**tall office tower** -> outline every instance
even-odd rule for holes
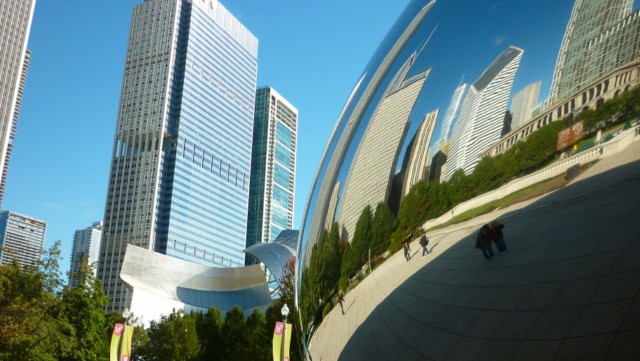
[[[456,89],[453,94],[448,107],[444,114],[440,131],[439,144],[441,144],[449,140],[452,134],[452,130],[455,125],[455,121],[458,117],[462,103],[463,98],[467,91],[469,87],[469,85],[465,83],[461,83]]]
[[[423,120],[412,141],[409,154],[408,155],[406,169],[404,169],[404,178],[402,192],[402,197],[406,196],[412,187],[421,180],[426,179],[426,171],[430,156],[429,146],[432,137],[439,112],[439,108],[428,113]]]
[[[539,81],[529,85],[513,96],[511,106],[512,119],[511,122],[511,129],[516,129],[523,125],[532,118],[532,110],[538,103],[538,99],[540,90],[541,82]]]
[[[19,111],[30,57],[27,46],[35,4],[35,0],[1,0],[0,5],[0,42],[0,94],[0,202],[1,205],[6,185],[6,179],[9,160],[13,145],[13,141],[15,137]]]
[[[631,13],[634,0],[576,0],[565,33],[558,55],[550,93],[550,98],[555,102],[560,102],[594,81],[607,72],[617,66],[606,61],[612,54],[608,56],[599,51],[598,61],[592,64],[586,60],[592,42],[608,31],[612,29]]]
[[[373,210],[378,203],[388,201],[395,171],[393,164],[397,163],[402,141],[406,134],[409,123],[409,117],[422,88],[431,70],[429,69],[411,77],[407,77],[408,72],[413,64],[417,55],[414,53],[401,68],[392,80],[372,118],[370,126],[366,129],[361,142],[355,154],[353,163],[347,177],[343,194],[339,207],[338,221],[341,227],[343,239],[351,241],[356,224],[363,210],[369,205]],[[373,178],[372,174],[378,175]]]
[[[461,169],[467,174],[471,173],[479,161],[479,156],[482,151],[500,139],[507,105],[512,84],[524,50],[511,46],[499,56],[469,88],[460,112],[458,124],[454,130],[444,178],[448,181],[456,170]]]
[[[297,136],[298,110],[271,87],[258,88],[256,94],[251,171],[249,194],[249,209],[247,225],[247,247],[259,242],[270,243],[279,235],[282,230],[291,229],[293,225],[295,173]]]
[[[106,311],[122,311],[130,304],[131,292],[118,278],[127,245],[131,244],[184,260],[213,266],[232,267],[244,265],[253,121],[256,85],[258,40],[216,0],[147,0],[133,9],[106,202],[103,236],[97,277],[103,280],[107,296],[112,300]]]
[[[93,222],[91,226],[84,229],[76,230],[74,234],[71,256],[69,284],[72,286],[78,286],[78,277],[81,268],[98,262],[103,226],[102,220],[97,222]],[[98,273],[95,268],[93,271],[94,276]]]
[[[40,260],[44,242],[47,223],[43,221],[9,211],[0,211],[0,265],[11,264],[15,258],[21,266],[34,265]]]

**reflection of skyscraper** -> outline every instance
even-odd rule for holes
[[[257,69],[257,39],[217,1],[147,0],[133,9],[107,196],[98,277],[104,281],[105,291],[112,301],[106,311],[121,311],[130,305],[131,293],[118,278],[128,243],[188,261],[213,266],[235,267],[244,265],[252,135]]]
[[[405,80],[406,75],[415,58],[415,53],[401,69],[392,81],[364,134],[354,158],[353,163],[348,175],[339,209],[338,221],[346,231],[345,239],[350,240],[355,229],[355,225],[362,211],[367,206],[371,206],[373,210],[377,204],[387,200],[391,186],[392,177],[395,170],[393,166],[397,162],[400,146],[408,127],[408,118],[425,81],[431,69]]]
[[[249,211],[247,225],[247,247],[259,242],[267,243],[273,241],[283,230],[292,228],[293,223],[295,174],[298,112],[292,105],[271,87],[265,87],[257,90],[256,95],[256,109],[254,119],[253,143],[249,200]]]
[[[78,279],[73,276],[77,276],[82,266],[91,265],[98,261],[99,257],[100,246],[103,226],[103,222],[93,222],[92,226],[84,229],[77,230],[74,234],[72,251],[71,256],[70,273],[69,284],[75,287],[78,283]],[[94,268],[94,277],[96,272]],[[81,263],[86,261],[86,264]]]
[[[325,229],[330,230],[333,224],[337,205],[339,199],[339,195],[341,183],[337,182],[335,185],[329,202],[325,224]]]
[[[515,130],[532,118],[532,109],[537,105],[541,82],[539,81],[529,85],[513,96],[511,106],[512,119],[510,129]]]
[[[406,196],[414,185],[421,180],[425,179],[425,173],[429,160],[430,155],[429,150],[429,146],[437,120],[439,108],[426,115],[417,132],[414,137],[408,158],[407,168],[404,171],[404,178],[402,196]]]
[[[443,143],[449,139],[452,135],[452,131],[455,124],[454,122],[457,118],[459,114],[462,103],[463,98],[470,85],[463,83],[457,87],[453,94],[448,107],[444,114],[441,127],[439,141],[441,143]]]
[[[43,221],[9,211],[2,211],[0,214],[0,265],[11,264],[15,258],[21,266],[35,265],[40,259],[45,238],[45,234],[47,223]]]
[[[30,56],[27,46],[35,4],[35,0],[2,0],[0,7],[0,52],[0,63],[1,67],[0,78],[0,202],[1,205],[6,185],[7,170],[13,146],[13,139],[15,139],[19,112]]]
[[[339,117],[323,155],[313,182],[307,205],[314,205],[305,216],[301,229],[302,246],[298,254],[298,259],[308,259],[306,253],[311,250],[320,239],[326,222],[327,208],[331,199],[335,183],[346,181],[338,178],[350,165],[351,159],[347,158],[348,154],[353,151],[359,140],[356,136],[357,131],[367,126],[371,119],[368,110],[377,107],[380,94],[384,89],[383,85],[388,78],[390,68],[398,63],[401,54],[406,54],[405,47],[409,41],[414,40],[419,36],[425,39],[429,35],[418,31],[426,16],[435,3],[435,0],[412,1],[398,21],[397,25],[389,33],[386,40],[382,42],[369,64],[355,86]],[[304,268],[298,268],[299,273]]]
[[[460,112],[458,124],[455,129],[451,142],[450,152],[448,156],[445,178],[449,180],[457,169],[462,169],[467,174],[471,173],[479,161],[480,152],[500,139],[507,104],[513,80],[523,53],[521,49],[511,46],[502,53],[469,88]]]
[[[639,38],[638,24],[640,20],[630,18],[634,0],[576,0],[565,33],[558,56],[550,93],[550,99],[561,101],[573,94],[611,70],[637,57],[640,50],[636,45]],[[610,46],[593,46],[597,44]],[[629,26],[632,21],[635,26]],[[612,45],[618,43],[616,47]]]

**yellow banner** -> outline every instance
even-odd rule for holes
[[[110,361],[118,361],[118,351],[121,337],[124,330],[124,324],[120,324],[116,323],[114,327],[112,335],[111,343],[110,348]]]
[[[122,344],[120,356],[120,361],[129,361],[131,356],[131,342],[133,331],[133,326],[127,325],[126,324],[122,341]]]
[[[274,361],[283,361],[282,354],[282,338],[284,322],[276,322],[272,344],[273,352],[273,357]],[[284,352],[284,360],[289,361],[289,354],[291,335],[292,325],[287,323],[286,326],[286,330],[284,330],[285,335]]]

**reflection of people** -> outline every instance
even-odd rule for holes
[[[410,249],[409,242],[408,240],[403,243],[404,254],[406,261],[409,261],[411,256],[410,255]]]
[[[427,235],[423,234],[420,239],[420,245],[421,245],[423,250],[422,255],[423,258],[425,255],[430,253],[427,247],[429,240],[426,236]]]
[[[344,300],[344,296],[342,291],[340,291],[338,295],[338,301],[340,305],[342,314],[342,315],[346,314],[344,312],[343,304]]]
[[[500,221],[495,220],[491,222],[491,238],[496,244],[497,250],[502,254],[506,252],[506,245],[504,240],[504,236],[502,230],[505,226],[499,222]]]
[[[490,261],[494,256],[491,244],[491,227],[487,224],[482,226],[477,235],[476,242],[476,247],[481,249],[486,260]]]

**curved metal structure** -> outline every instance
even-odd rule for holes
[[[269,243],[257,243],[245,249],[245,253],[249,254],[260,260],[276,279],[279,283],[283,275],[283,267],[290,258],[296,256],[296,249],[299,231],[295,230],[283,230],[273,242]]]
[[[360,77],[341,113],[325,150],[311,188],[304,217],[301,225],[296,272],[296,306],[304,308],[303,304],[316,308],[320,307],[317,299],[301,301],[304,297],[303,278],[310,266],[313,252],[321,243],[324,236],[334,224],[338,224],[340,239],[351,242],[358,218],[365,207],[375,208],[378,203],[386,203],[392,207],[399,205],[405,174],[406,158],[410,156],[411,142],[415,135],[427,112],[417,112],[414,108],[428,79],[430,67],[419,61],[421,51],[428,41],[436,26],[426,24],[425,19],[436,0],[413,0],[407,7],[390,30]],[[305,328],[310,327],[310,319],[302,319]],[[303,316],[316,313],[315,309],[302,312]]]
[[[133,293],[130,311],[146,324],[153,320],[158,320],[161,315],[169,313],[174,309],[195,310],[205,310],[213,305],[224,312],[237,305],[249,314],[255,307],[264,311],[272,302],[264,274],[259,264],[246,267],[230,268],[210,267],[178,259],[128,244],[120,275],[121,280],[133,289]]]

